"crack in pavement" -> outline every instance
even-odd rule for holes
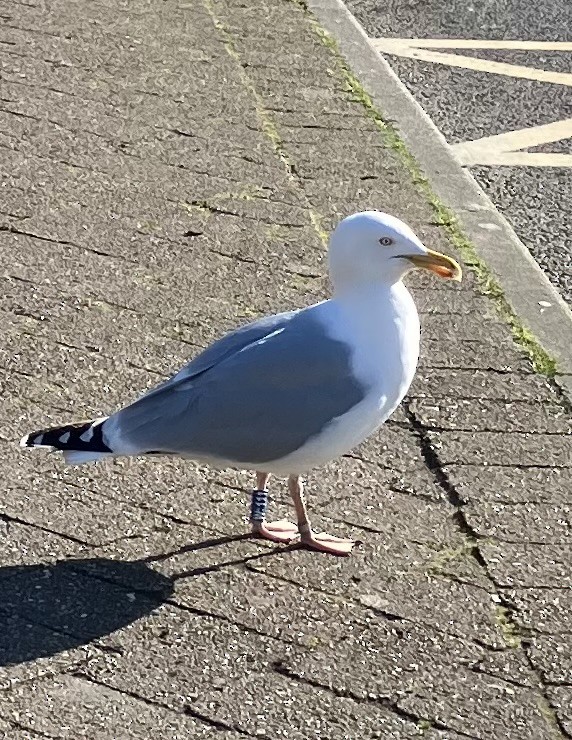
[[[51,733],[37,729],[25,724],[19,720],[13,719],[7,719],[6,721],[15,729],[28,733],[35,737],[42,738],[47,738],[50,740],[66,740],[66,737],[61,735],[55,735]]]
[[[304,647],[303,643],[295,640],[290,640],[282,636],[261,630],[251,626],[245,623],[231,618],[226,615],[200,608],[190,606],[169,598],[162,602],[178,610],[198,616],[212,619],[236,627],[244,632],[277,641],[289,647],[296,646]]]
[[[507,436],[514,435],[522,437],[549,436],[561,437],[564,433],[560,431],[534,430],[493,428],[485,426],[479,426],[478,430],[473,427],[450,426],[444,427],[436,424],[423,422],[425,427],[429,432],[438,434],[456,432],[474,434],[486,433]],[[443,465],[458,464],[454,463],[444,462]],[[488,463],[491,467],[495,464]]]
[[[31,218],[31,216],[29,215],[21,215],[8,211],[4,211],[0,210],[0,215],[6,216],[14,219],[23,221],[24,220]]]
[[[460,736],[472,740],[479,740],[479,738],[450,727],[438,720],[420,716],[401,707],[397,701],[384,697],[373,698],[360,696],[348,689],[340,689],[299,674],[283,665],[282,661],[275,661],[272,665],[272,669],[277,673],[289,679],[312,687],[321,689],[333,694],[337,697],[350,699],[359,704],[369,704],[380,705],[405,720],[414,724],[427,723],[431,728],[446,731],[453,731]]]
[[[506,469],[504,468],[519,470],[539,469],[540,470],[567,470],[572,469],[572,465],[564,464],[560,465],[556,464],[543,464],[533,463],[529,464],[521,463],[496,463],[486,462],[486,468],[499,469]],[[460,468],[478,465],[478,463],[466,463],[460,460],[448,460],[442,463],[444,467],[453,466]],[[432,431],[432,429],[428,429],[428,431]]]
[[[166,197],[169,202],[177,203],[187,208],[195,208],[200,211],[206,211],[212,214],[229,216],[244,219],[258,223],[263,223],[272,226],[277,226],[295,229],[302,229],[306,227],[304,224],[298,224],[279,220],[264,216],[241,213],[239,211],[221,207],[208,202],[206,199],[198,199],[182,202]]]
[[[480,660],[473,664],[469,664],[465,667],[470,671],[480,675],[486,675],[503,682],[513,685],[518,688],[526,689],[530,690],[532,686],[528,683],[522,682],[504,675],[500,676],[498,673],[494,673],[483,668],[483,660]],[[542,688],[539,684],[537,688]]]
[[[466,503],[451,482],[437,451],[432,442],[429,429],[420,421],[407,400],[404,404],[404,409],[417,435],[422,455],[427,468],[432,472],[438,485],[442,488],[450,505],[456,509],[453,519],[462,535],[466,538],[471,546],[467,551],[475,560],[495,589],[498,614],[497,626],[507,646],[522,650],[523,655],[532,673],[536,677],[541,698],[545,707],[540,709],[547,717],[551,725],[557,727],[563,737],[572,737],[566,730],[562,721],[546,690],[547,685],[541,672],[535,665],[528,648],[527,635],[515,619],[518,609],[507,597],[490,571],[487,563],[479,548],[479,540],[483,538],[473,529],[462,510]],[[510,641],[514,641],[514,645],[510,646]],[[529,467],[527,466],[509,466],[513,467]]]
[[[232,731],[247,737],[258,737],[237,726],[231,725],[221,720],[214,719],[197,710],[193,709],[189,704],[185,704],[181,711],[172,706],[167,703],[156,700],[152,700],[134,691],[114,686],[80,671],[73,671],[70,675],[81,679],[131,698],[152,707],[159,707],[175,714],[185,714],[194,718],[215,729],[220,730]]]
[[[12,225],[0,225],[0,232],[7,232],[26,237],[37,239],[46,242],[71,247],[114,259],[119,259],[125,261],[132,262],[132,260],[128,260],[124,257],[120,255],[116,255],[72,242],[68,240],[53,238],[40,235],[35,233],[22,230]]]
[[[234,254],[225,252],[211,247],[209,250],[209,252],[231,260],[240,262],[246,264],[258,266],[257,261],[251,258],[242,256],[238,254]]]
[[[12,516],[5,513],[0,513],[0,521],[2,521],[6,524],[7,534],[10,530],[10,524],[17,524],[34,528],[49,534],[57,536],[74,543],[88,548],[93,549],[94,545],[71,535],[25,520],[19,517]]]

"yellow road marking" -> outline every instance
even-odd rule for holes
[[[554,153],[525,152],[520,150],[553,142],[572,137],[572,118],[538,126],[530,127],[493,136],[485,137],[475,140],[452,145],[453,150],[463,165],[515,165],[568,167],[572,166],[572,154]]]
[[[399,45],[404,45],[421,48],[497,49],[498,50],[513,50],[546,51],[567,52],[572,51],[572,42],[558,42],[515,40],[449,39],[426,39],[422,38],[402,39],[385,39],[378,39],[384,42],[399,42]]]
[[[433,48],[492,49],[500,50],[509,49],[556,51],[572,51],[572,43],[562,42],[546,43],[548,42],[480,41],[441,39],[397,39],[380,38],[371,40],[378,52],[456,67],[495,74],[561,85],[572,86],[572,73],[553,71],[477,58],[465,55],[434,51]]]
[[[442,52],[434,49],[475,49],[572,52],[572,42],[521,41],[515,40],[426,39],[404,39],[382,38],[372,40],[373,45],[379,52],[476,71],[567,86],[572,86],[572,73],[552,71],[488,60],[461,54]],[[495,165],[545,167],[572,167],[572,154],[529,152],[522,150],[572,137],[572,118],[451,145],[462,165]]]

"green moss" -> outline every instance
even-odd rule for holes
[[[438,219],[438,223],[446,228],[450,238],[465,263],[475,275],[481,292],[491,298],[499,314],[510,327],[514,340],[528,355],[535,371],[553,378],[557,371],[556,362],[544,348],[513,310],[500,285],[484,261],[479,258],[473,245],[463,232],[452,212],[437,199],[426,180],[423,181],[422,188],[432,205]]]
[[[528,355],[536,372],[552,377],[557,373],[556,362],[514,312],[500,285],[484,261],[479,258],[473,245],[463,232],[456,217],[436,196],[414,157],[409,151],[395,129],[383,119],[364,87],[351,71],[341,55],[334,39],[316,21],[310,20],[314,31],[326,47],[330,49],[335,56],[337,65],[345,88],[353,101],[359,103],[380,131],[386,145],[395,152],[407,169],[414,183],[429,202],[435,213],[437,223],[447,231],[451,241],[460,254],[463,261],[476,276],[480,291],[490,297],[503,320],[510,326],[514,340]]]
[[[269,224],[264,228],[264,232],[268,241],[283,241],[289,238],[289,227],[278,224]]]
[[[242,82],[252,95],[255,101],[256,111],[264,134],[269,138],[278,154],[285,162],[290,170],[290,164],[284,152],[281,138],[277,129],[263,105],[260,97],[245,70],[235,46],[232,36],[216,15],[212,0],[204,0],[205,6],[212,20],[214,26],[220,33],[224,40],[225,47],[228,53],[237,63]]]
[[[184,201],[179,202],[179,205],[186,210],[192,213],[197,210],[204,213],[208,213],[209,209],[208,204],[206,200],[196,200],[191,203],[183,202]]]
[[[426,572],[437,574],[442,573],[446,565],[454,561],[456,561],[468,556],[471,556],[476,546],[476,541],[467,538],[462,544],[456,547],[446,547],[438,550],[425,567]]]
[[[290,176],[294,179],[294,168],[287,153],[278,130],[264,104],[262,99],[247,73],[237,50],[231,34],[220,21],[217,17],[212,0],[204,0],[205,6],[212,19],[214,25],[223,37],[227,52],[237,63],[242,83],[251,95],[255,103],[255,108],[262,132],[266,135],[272,144],[275,151],[287,169]],[[306,205],[311,223],[314,227],[323,245],[327,245],[328,235],[321,226],[321,219],[308,202]],[[307,13],[307,6],[302,6]]]
[[[560,726],[553,708],[544,696],[537,696],[537,705],[540,712],[549,726],[553,730],[555,740],[559,740],[563,737]]]
[[[322,226],[322,220],[320,216],[317,212],[312,209],[309,209],[310,220],[322,243],[325,247],[327,245],[329,237],[328,233]]]
[[[229,200],[237,200],[250,201],[264,198],[264,189],[260,186],[252,184],[245,184],[242,187],[235,191],[216,193],[209,197],[209,201],[216,203],[217,202]]]
[[[497,605],[495,609],[495,621],[501,633],[505,643],[510,648],[519,648],[521,645],[521,636],[518,627],[511,618],[509,610],[503,606]]]

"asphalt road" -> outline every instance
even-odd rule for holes
[[[470,169],[477,181],[504,215],[568,303],[572,303],[572,123],[561,125],[560,132],[565,137],[552,142],[522,147],[527,135],[540,140],[550,138],[550,132],[533,128],[572,118],[572,43],[565,49],[458,49],[433,47],[429,53],[437,51],[535,69],[517,79],[513,67],[504,68],[505,75],[404,56],[402,51],[385,55],[395,71],[437,125],[449,143],[453,145],[525,129],[524,137],[480,142]],[[572,35],[572,5],[565,0],[543,0],[539,6],[527,0],[456,2],[447,3],[445,8],[438,0],[411,0],[384,4],[369,0],[348,0],[347,5],[372,39],[447,39],[540,41],[554,43],[570,42]],[[519,155],[520,163],[514,164],[508,151],[517,149],[537,154],[556,153],[569,155],[559,160]],[[551,72],[568,73],[560,79],[548,76]]]

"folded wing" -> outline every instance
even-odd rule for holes
[[[343,343],[330,337],[321,318],[319,306],[301,311],[280,315],[251,324],[221,339],[179,372],[176,376],[111,417],[105,425],[111,449],[131,454],[153,451],[238,463],[262,463],[279,459],[296,450],[333,420],[362,400],[366,390],[352,374],[350,348]]]

